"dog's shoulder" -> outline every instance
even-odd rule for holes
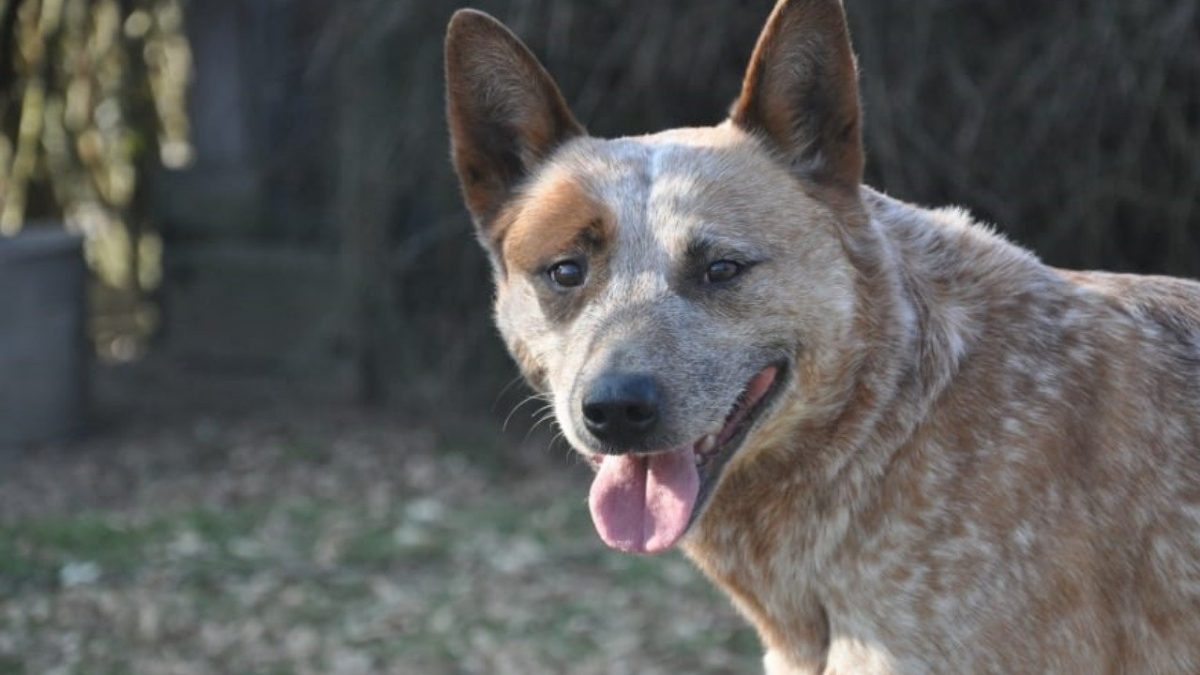
[[[868,189],[862,194],[868,210],[899,249],[901,262],[912,276],[911,284],[919,294],[937,298],[933,308],[951,298],[981,321],[994,323],[1014,347],[1028,349],[1055,337],[1077,331],[1108,332],[1114,340],[1164,349],[1200,367],[1200,282],[1173,277],[1055,269],[1043,263],[1033,253],[1008,241],[993,229],[976,221],[961,209],[928,209],[902,202]]]

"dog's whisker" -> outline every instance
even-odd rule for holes
[[[523,440],[527,441],[534,432],[542,425],[549,421],[552,424],[551,429],[558,424],[553,410],[550,410],[535,420],[534,424],[527,430]]]
[[[494,411],[496,407],[505,394],[514,386],[523,381],[524,377],[520,374],[517,374],[504,385],[497,394],[492,404],[492,410]]]
[[[515,413],[521,408],[527,404],[540,400],[545,400],[545,395],[536,393],[527,397],[515,405],[506,417],[502,425],[502,432],[506,431],[507,427]],[[545,409],[545,405],[531,413],[535,416]],[[546,405],[552,406],[552,403]]]
[[[555,421],[555,414],[551,411],[536,419],[535,422],[529,431],[531,432],[539,428],[540,426],[548,421]]]

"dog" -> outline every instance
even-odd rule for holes
[[[446,42],[447,111],[454,164],[466,204],[495,274],[495,322],[527,381],[549,397],[565,438],[597,469],[587,502],[600,539],[617,550],[649,555],[679,546],[758,629],[767,673],[1200,673],[1200,284],[1184,279],[1056,270],[956,209],[925,209],[865,188],[856,65],[839,0],[781,0],[769,15],[728,118],[722,124],[612,140],[589,138],[547,72],[513,33],[485,14],[461,9],[450,21]]]

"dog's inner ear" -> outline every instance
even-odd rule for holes
[[[780,0],[771,14],[757,43],[744,79],[743,88],[731,111],[731,121],[745,130],[766,137],[797,174],[820,183],[857,190],[862,180],[863,162],[856,70],[843,8],[840,0]]]
[[[449,22],[445,51],[448,121],[451,134],[453,159],[468,208],[485,243],[495,244],[494,218],[517,184],[564,141],[585,133],[570,111],[551,77],[522,42],[500,23],[484,13],[472,10],[459,10]]]

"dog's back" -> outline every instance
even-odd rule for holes
[[[1169,278],[1057,271],[1046,267],[953,212],[926,212],[876,197],[872,200],[898,250],[928,350],[914,367],[944,367],[949,374],[891,463],[870,508],[854,517],[848,544],[829,560],[833,586],[850,599],[844,611],[874,625],[872,630],[846,632],[862,639],[876,630],[893,659],[944,672],[1200,672],[1200,472],[1200,284]],[[889,626],[868,616],[892,616]]]

